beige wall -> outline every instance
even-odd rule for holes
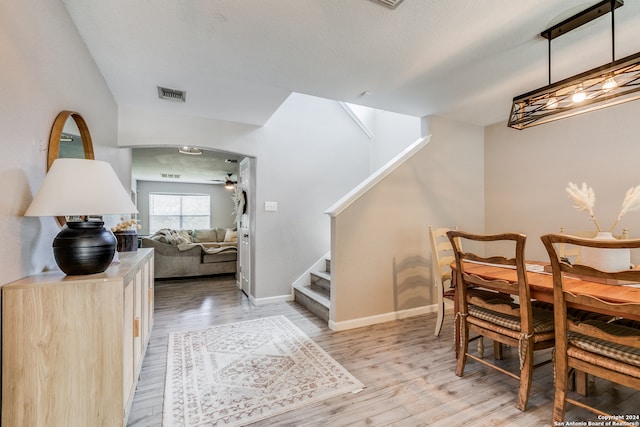
[[[60,229],[53,218],[23,218],[23,214],[41,184],[45,174],[48,139],[51,127],[56,116],[61,110],[75,110],[84,116],[92,135],[97,159],[109,161],[125,184],[129,185],[129,171],[130,155],[117,148],[117,105],[60,0],[40,1],[3,0],[0,16],[0,60],[1,66],[0,93],[0,155],[0,232],[3,241],[0,247],[0,285],[55,266],[51,248],[52,240]]]
[[[595,214],[603,229],[611,226],[616,217],[627,189],[640,184],[640,102],[636,101],[519,131],[508,128],[504,122],[487,127],[485,131],[485,182],[486,228],[488,232],[517,231],[528,235],[526,254],[529,259],[549,260],[538,236],[546,233],[559,231],[564,226],[568,231],[594,228],[586,214],[573,208],[565,190],[569,181],[579,184],[584,181],[594,189],[596,195]],[[631,236],[640,236],[640,212],[633,212],[624,217],[616,231],[620,232],[622,227],[628,228]]]
[[[426,132],[432,135],[430,143],[390,174],[380,183],[332,220],[332,290],[335,294],[335,304],[331,312],[331,324],[334,329],[343,329],[390,320],[399,312],[425,308],[435,302],[431,278],[430,249],[428,241],[428,226],[443,227],[457,225],[466,229],[482,231],[484,226],[484,201],[483,128],[430,116],[426,121]],[[402,267],[410,267],[408,277],[401,274]]]

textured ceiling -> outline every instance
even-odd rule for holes
[[[115,0],[106,1],[62,0],[113,93],[117,104],[259,125],[264,124],[292,91],[417,116],[436,114],[482,126],[507,119],[512,97],[547,84],[547,41],[539,36],[540,31],[597,2],[592,0],[405,0],[393,11],[372,0]],[[552,81],[556,81],[611,61],[610,14],[552,41]],[[628,0],[616,12],[616,58],[640,51],[640,0]],[[157,95],[156,85],[187,91],[187,103],[160,101]]]
[[[136,180],[191,183],[223,184],[229,173],[233,181],[237,181],[238,163],[243,156],[222,153],[210,150],[204,150],[202,155],[179,154],[178,148],[170,147],[155,147],[151,148],[132,148],[132,177]],[[226,162],[227,159],[237,161],[237,163]]]

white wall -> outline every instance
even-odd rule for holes
[[[330,223],[323,211],[369,175],[369,140],[337,102],[293,93],[263,127],[198,118],[158,114],[120,106],[119,143],[123,146],[140,146],[175,145],[176,141],[185,140],[192,145],[251,156],[255,158],[255,245],[254,298],[263,299],[291,295],[291,283],[330,248]],[[278,212],[264,212],[264,201],[278,202]]]
[[[370,157],[370,168],[371,172],[375,171],[385,164],[421,136],[421,118],[379,110],[373,110],[373,116],[370,121],[374,135],[370,143],[371,150]]]
[[[0,163],[0,233],[2,240],[0,247],[0,285],[55,266],[51,246],[59,227],[53,218],[23,218],[23,214],[41,184],[45,174],[49,134],[55,118],[61,110],[71,110],[79,112],[88,124],[93,140],[96,158],[110,162],[125,185],[129,185],[129,175],[127,150],[117,150],[117,105],[60,0],[40,1],[3,0],[0,15],[0,100]]]
[[[372,108],[355,104],[345,103],[344,107],[353,117],[354,123],[367,129],[362,129],[370,139],[370,173],[373,173],[383,166],[411,144],[422,136],[421,129],[421,118]]]
[[[142,235],[149,234],[149,193],[197,194],[208,194],[210,197],[210,228],[231,228],[235,227],[235,217],[232,215],[233,211],[233,202],[231,196],[232,191],[224,188],[224,185],[214,184],[195,184],[137,180],[137,205],[139,212],[138,217],[142,228],[138,233]]]
[[[338,330],[394,319],[395,313],[433,304],[435,300],[431,279],[430,249],[428,239],[428,227],[452,227],[457,225],[465,229],[484,231],[484,199],[483,128],[436,117],[425,118],[425,131],[431,135],[431,142],[385,178],[377,185],[332,220],[332,289],[335,306],[331,312],[331,326]],[[405,291],[398,286],[403,281],[398,272],[403,263],[411,265],[419,276],[411,279],[411,298],[407,301],[402,298]]]
[[[616,218],[626,191],[631,187],[640,184],[640,120],[640,102],[635,101],[519,131],[508,128],[504,122],[487,127],[485,131],[485,162],[486,226],[487,232],[518,231],[528,235],[526,258],[547,261],[548,257],[539,238],[542,234],[559,231],[564,226],[568,232],[592,229],[593,225],[588,219],[588,215],[573,208],[565,190],[569,181],[579,184],[584,181],[594,189],[596,195],[595,212],[598,221],[604,229],[610,227]],[[640,236],[640,211],[625,215],[616,230],[618,234],[623,227],[628,228],[632,237]]]

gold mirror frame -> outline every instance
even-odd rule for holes
[[[60,140],[65,123],[69,117],[73,118],[79,130],[83,146],[85,159],[94,159],[94,151],[91,136],[87,125],[83,118],[79,113],[71,111],[62,111],[57,116],[52,127],[49,143],[48,152],[47,171],[50,169],[54,161],[59,157],[60,145]]]
[[[60,141],[65,124],[70,117],[74,120],[78,128],[83,145],[84,155],[84,159],[95,159],[91,136],[87,125],[82,116],[77,112],[65,110],[59,113],[55,120],[51,131],[48,149],[47,170],[48,172],[54,161],[59,158],[60,148]],[[62,216],[56,217],[58,224],[64,226],[66,222],[66,218]]]

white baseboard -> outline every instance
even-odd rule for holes
[[[253,305],[258,306],[275,303],[293,301],[295,296],[292,294],[288,294],[286,295],[276,296],[272,297],[260,298],[256,298],[250,295],[250,301]]]
[[[410,317],[435,312],[437,311],[437,304],[425,306],[410,309],[391,312],[378,315],[360,318],[337,322],[330,320],[328,323],[329,328],[334,331],[340,331],[362,327],[371,325]]]

